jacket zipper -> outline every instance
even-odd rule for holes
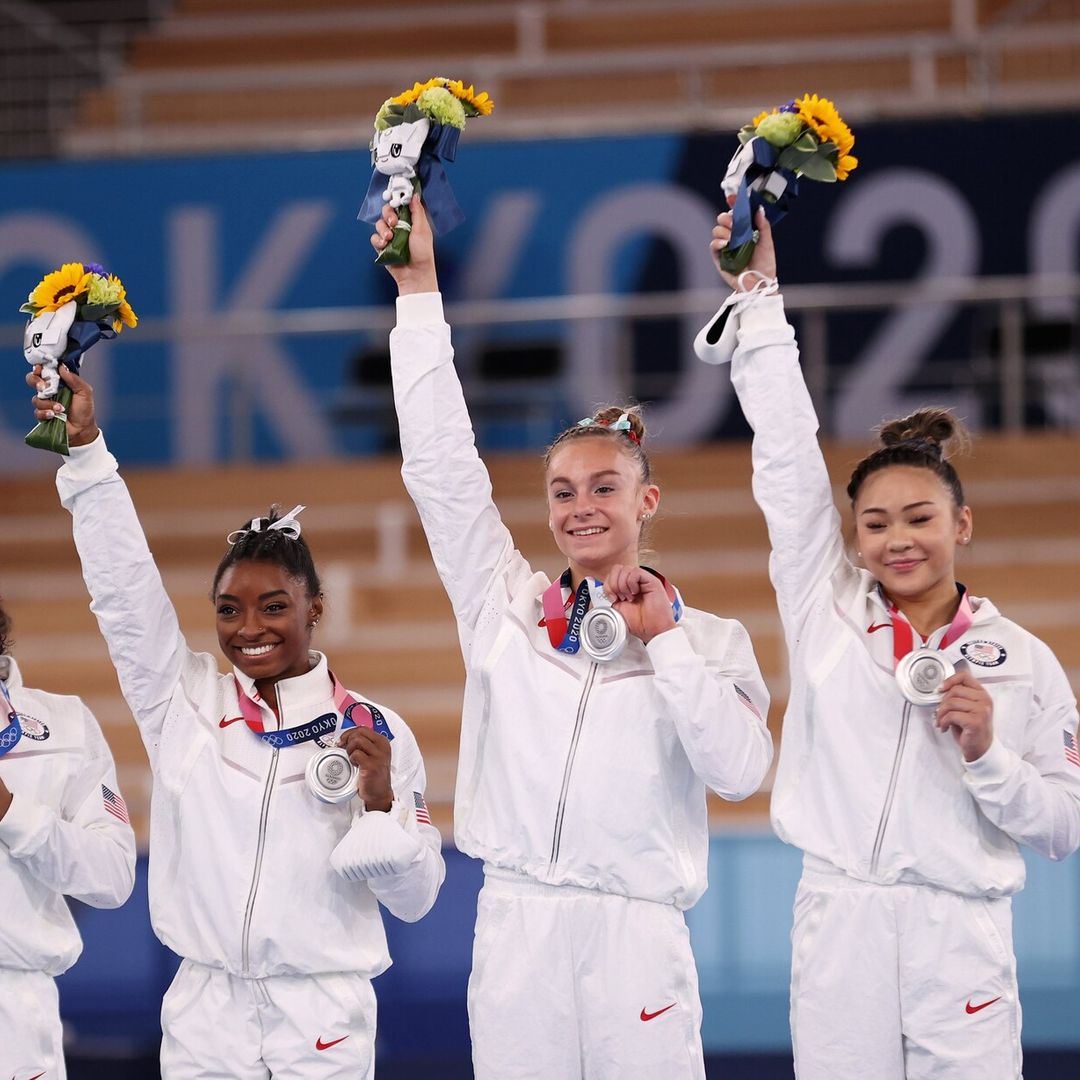
[[[901,760],[905,746],[910,721],[911,703],[905,703],[897,746],[885,801],[880,819],[871,859],[870,870],[871,877],[876,875],[885,833],[895,794]]]
[[[572,738],[567,757],[557,811],[549,866],[554,866],[559,857],[567,794],[571,774],[581,733],[586,706],[599,665],[593,661],[578,705]]]
[[[250,974],[250,933],[254,907],[261,875],[261,868],[265,846],[269,807],[279,756],[279,748],[273,748],[271,762],[268,772],[261,807],[257,848],[254,868],[246,906],[242,934],[242,970],[244,974]],[[279,728],[283,724],[279,715]]]

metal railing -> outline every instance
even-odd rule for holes
[[[913,308],[951,308],[955,313],[981,311],[984,340],[932,365],[959,388],[975,392],[992,406],[984,426],[1014,432],[1028,427],[1031,405],[1044,405],[1042,426],[1080,431],[1080,275],[1010,276],[784,287],[785,308],[796,323],[804,372],[826,435],[863,437],[880,413],[848,431],[838,418],[837,399],[851,386],[851,368],[830,363],[838,315],[880,311],[889,316]],[[639,321],[679,320],[678,332],[701,324],[719,307],[722,289],[691,289],[643,294],[595,294],[448,303],[445,311],[458,339],[474,343],[459,351],[459,367],[475,415],[491,405],[516,418],[538,409],[543,413],[538,431],[566,420],[551,413],[567,400],[566,388],[580,375],[569,361],[566,341],[573,327],[599,322],[615,323],[620,363],[614,368],[627,384],[605,387],[609,396],[662,397],[673,375],[662,370],[648,383],[632,376],[631,329]],[[197,340],[230,344],[249,338],[256,347],[235,350],[240,365],[229,385],[236,399],[227,412],[231,417],[250,413],[248,382],[264,377],[257,361],[259,339],[356,335],[356,348],[382,349],[395,315],[389,306],[315,308],[207,316],[194,324],[167,317],[142,317],[137,335],[125,335],[114,348]],[[472,361],[488,334],[497,335],[498,327],[535,325],[553,337],[559,362],[550,377],[509,380],[481,377]],[[395,423],[389,382],[348,386],[338,402],[338,422],[377,424],[392,432]],[[1025,329],[1040,322],[1033,313],[1049,305],[1072,314],[1057,323],[1071,329],[1071,343],[1050,358],[1031,354]],[[22,324],[0,324],[0,340],[21,340]],[[252,449],[233,440],[231,454],[237,461],[250,457]],[[682,337],[673,350],[674,363],[697,362],[682,353]],[[148,404],[154,414],[167,414],[167,400]]]

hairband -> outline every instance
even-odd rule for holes
[[[633,429],[629,420],[630,412],[625,410],[616,421],[598,420],[592,417],[587,417],[580,420],[576,426],[580,428],[585,428],[593,426],[602,426],[614,431],[624,431],[629,439],[636,444],[640,445],[640,439],[638,435]]]
[[[278,531],[294,540],[298,539],[301,535],[301,526],[296,516],[305,509],[305,505],[298,505],[280,518],[272,522],[268,522],[268,518],[260,517],[252,519],[247,527],[235,530],[229,533],[227,537],[227,543],[234,545],[239,541],[250,534],[263,532],[264,529]]]

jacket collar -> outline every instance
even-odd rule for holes
[[[305,673],[291,678],[279,680],[276,684],[280,714],[284,717],[298,711],[302,712],[322,707],[333,694],[332,684],[325,655],[314,650],[308,653],[313,666]],[[233,672],[242,690],[255,701],[262,702],[253,680],[234,666]]]
[[[9,688],[22,688],[23,682],[20,671],[14,657],[7,655],[0,655],[0,679],[7,683]]]

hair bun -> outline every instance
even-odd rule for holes
[[[595,411],[592,418],[595,422],[606,426],[617,422],[624,418],[630,425],[630,430],[636,442],[640,443],[646,437],[646,426],[641,411],[641,407],[636,405],[623,406],[613,405],[603,407]]]
[[[966,449],[970,441],[965,427],[958,417],[948,409],[934,407],[919,410],[907,416],[887,422],[879,428],[878,433],[882,445],[887,448],[905,444],[923,447],[937,458],[947,458]]]

